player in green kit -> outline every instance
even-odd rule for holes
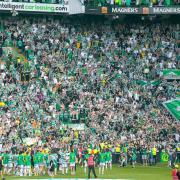
[[[4,170],[3,174],[6,175],[4,174],[8,174],[8,162],[9,156],[8,152],[5,152],[3,155],[3,162]]]
[[[39,156],[37,152],[36,152],[33,157],[34,163],[34,172],[35,176],[38,176],[39,174],[39,159],[38,161]]]
[[[45,169],[47,174],[49,174],[49,164],[50,166],[49,154],[47,153],[45,154],[44,155],[44,163]]]
[[[13,160],[12,158],[13,166],[13,171],[14,175],[16,175],[18,171],[18,155],[17,154],[13,154]]]
[[[24,175],[27,176],[27,175],[31,176],[32,175],[31,172],[31,156],[29,152],[27,152],[24,156],[25,168]]]
[[[104,174],[105,160],[105,153],[103,149],[102,152],[99,153],[99,174],[103,174],[102,175]]]
[[[65,150],[64,148],[60,153],[61,165],[62,167],[61,168],[63,176],[66,172],[67,175],[68,169],[68,164],[66,159],[66,155]]]
[[[131,154],[132,167],[135,168],[136,159],[137,159],[136,151],[134,149]]]
[[[111,170],[112,168],[112,154],[110,150],[108,148],[106,151],[106,170],[108,167],[108,165]]]
[[[66,166],[66,174],[68,174],[68,170],[69,158],[70,154],[68,150],[66,150],[68,149],[64,150],[65,154]]]
[[[54,175],[56,176],[57,175],[58,163],[58,155],[57,154],[53,154],[51,155],[54,165]]]
[[[10,175],[12,173],[13,167],[13,156],[12,152],[9,153],[8,164],[8,174]]]
[[[70,155],[70,163],[71,175],[75,175],[75,169],[76,157],[75,153],[72,149]]]
[[[41,176],[44,172],[44,154],[42,152],[38,151],[37,156],[38,154],[38,161],[39,169],[39,173]]]
[[[20,152],[18,156],[18,165],[19,175],[22,176],[23,176],[24,164],[24,157],[23,152]]]
[[[143,166],[145,166],[143,165],[147,166],[147,148],[145,147],[144,146],[141,152],[142,154],[142,158]]]

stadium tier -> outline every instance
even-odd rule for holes
[[[121,6],[119,7],[126,6],[164,6],[179,5],[180,2],[177,0],[85,0],[85,4],[92,7],[99,6]]]
[[[35,0],[30,1],[0,1],[0,13],[12,13],[14,17],[16,14],[29,13],[34,13],[47,14],[47,13],[55,15],[66,14],[105,14],[109,15],[124,14],[140,14],[145,15],[168,14],[180,14],[180,7],[179,0],[175,1],[167,0],[162,0],[158,1],[154,0],[151,1],[147,0],[142,1],[138,0],[137,1],[125,0],[124,1],[118,0],[113,1],[103,0],[85,0],[87,1],[79,0],[70,0],[72,1],[64,0],[51,0],[33,1]]]
[[[49,176],[62,178],[90,178],[91,170],[95,178],[102,178],[142,180],[169,180],[171,167],[172,178],[178,180],[180,174],[178,168],[180,161],[180,74],[179,14],[179,7],[166,8],[153,6],[141,7],[141,2],[130,7],[123,6],[128,2],[112,1],[84,1],[74,0],[74,2],[62,1],[48,3],[44,1],[38,2],[0,2],[0,148],[0,176],[12,180],[20,177],[25,178],[29,176],[37,176],[37,179],[45,179]],[[54,17],[50,12],[57,13]],[[124,175],[120,173],[119,170],[124,171]],[[124,15],[133,13],[138,15]],[[168,1],[161,1],[162,4]],[[86,9],[82,10],[85,4]],[[154,15],[159,13],[164,15]],[[151,172],[155,172],[151,177]],[[28,15],[29,12],[34,14]]]

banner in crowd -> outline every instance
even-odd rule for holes
[[[160,157],[160,162],[168,162],[169,158],[169,157],[168,153],[164,152],[161,152]]]
[[[54,4],[37,3],[32,3],[16,2],[0,2],[0,10],[10,11],[14,10],[18,11],[33,12],[49,12],[53,13],[51,12],[58,13],[68,13],[69,11],[69,7],[68,5]]]
[[[163,77],[166,79],[180,79],[180,70],[178,69],[166,69],[164,70],[163,71]]]
[[[156,86],[160,84],[162,82],[159,80],[148,81],[142,80],[137,80],[136,83],[142,86]]]
[[[164,102],[163,104],[167,110],[171,113],[174,118],[180,121],[180,98],[176,99],[175,99]]]
[[[85,124],[83,123],[79,123],[81,124],[69,124],[65,125],[64,123],[63,127],[67,127],[68,125],[68,127],[73,129],[74,130],[78,130],[83,131],[85,128]]]
[[[24,144],[29,146],[34,144],[37,143],[37,138],[24,138],[23,141]]]

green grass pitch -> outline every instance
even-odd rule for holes
[[[118,167],[118,165],[113,165],[113,169],[111,170],[105,170],[105,174],[103,175],[98,175],[98,170],[96,167],[96,172],[98,176],[98,179],[109,179],[128,180],[171,180],[171,169],[167,167],[167,164],[159,164],[155,166],[150,166],[144,167],[140,165],[138,165],[134,168],[133,169],[130,165],[127,167]],[[61,180],[65,178],[78,180],[78,178],[88,179],[87,178],[87,174],[84,174],[83,169],[82,167],[77,167],[76,175],[71,177],[70,172],[69,170],[68,175],[61,175],[59,171],[58,174],[58,176],[56,176],[53,178],[52,179]],[[25,177],[5,176],[6,180],[10,180],[21,179],[25,180],[25,179],[29,180],[30,179],[42,179],[46,180],[51,179],[48,175],[44,175],[46,176],[37,176]],[[95,178],[92,176],[91,174],[91,178]]]

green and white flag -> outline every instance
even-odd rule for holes
[[[170,100],[163,103],[163,104],[165,107],[171,114],[174,118],[180,121],[180,98],[178,98],[176,99]]]
[[[164,79],[180,79],[180,69],[164,69],[163,71],[163,75]]]
[[[136,83],[142,86],[155,86],[160,84],[162,82],[159,80],[146,81],[144,80],[137,80]]]
[[[168,162],[169,158],[169,157],[168,153],[164,152],[161,152],[160,157],[160,162]]]
[[[88,74],[88,69],[86,67],[81,69],[83,74]]]

